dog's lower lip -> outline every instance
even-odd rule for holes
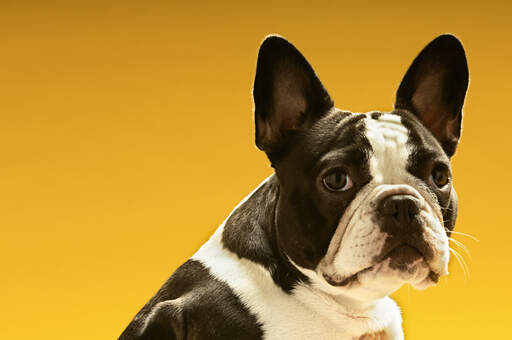
[[[325,274],[324,273],[324,278],[330,285],[340,287],[347,286],[354,278],[357,274],[354,275],[341,281],[336,281],[332,279],[332,278]]]
[[[338,287],[344,287],[357,280],[359,275],[360,274],[372,269],[373,265],[369,267],[359,271],[356,273],[346,278],[341,281],[338,281],[333,279],[329,276],[325,274],[323,274],[324,279],[330,284],[330,285]]]

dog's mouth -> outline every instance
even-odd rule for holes
[[[403,273],[408,272],[412,274],[414,263],[424,262],[428,265],[425,255],[417,248],[409,244],[400,244],[381,256],[375,259],[374,264],[357,272],[350,276],[344,278],[334,277],[324,273],[323,276],[326,281],[331,285],[337,287],[347,287],[359,282],[361,275],[379,269],[385,262],[389,268]],[[438,283],[440,275],[433,271],[429,265],[430,270],[428,276],[433,283]]]
[[[337,287],[347,287],[353,283],[358,281],[359,275],[372,270],[374,266],[370,266],[370,267],[364,269],[342,280],[339,280],[330,276],[325,273],[323,275],[324,279],[331,285]]]

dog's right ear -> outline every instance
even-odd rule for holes
[[[462,109],[468,85],[469,77],[468,67],[464,49],[461,43],[454,35],[445,34],[438,37],[428,44],[414,60],[403,78],[396,95],[395,108],[408,110],[417,116],[436,138],[449,158],[454,154],[460,138],[462,119]]]
[[[333,102],[310,65],[304,57],[290,42],[279,36],[272,35],[267,37],[263,42],[259,50],[253,93],[255,107],[256,143],[257,147],[266,152],[271,162],[275,161],[284,153],[293,133],[306,127],[329,111],[333,106]]]

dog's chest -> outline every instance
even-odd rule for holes
[[[288,294],[275,284],[267,271],[261,266],[251,261],[238,257],[224,248],[221,243],[221,227],[212,237],[192,258],[206,266],[214,277],[228,284],[250,312],[254,314],[261,325],[264,334],[263,339],[270,340],[305,339],[309,340],[318,339],[358,339],[368,326],[365,320],[358,320],[343,313],[338,306],[327,297],[318,294],[306,287],[297,287],[292,294]]]

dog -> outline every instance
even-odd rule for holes
[[[266,153],[275,172],[238,205],[212,236],[189,260],[179,267],[135,317],[122,334],[119,340],[142,339],[245,339],[285,340],[290,339],[403,339],[400,310],[389,295],[406,283],[420,290],[435,285],[441,276],[446,275],[450,256],[448,240],[457,216],[457,196],[453,187],[450,160],[456,150],[461,134],[462,110],[469,80],[467,61],[462,44],[454,35],[444,34],[431,41],[412,62],[398,88],[393,112],[353,113],[335,108],[331,98],[305,57],[285,38],[275,35],[267,36],[259,50],[253,91],[256,146]]]

